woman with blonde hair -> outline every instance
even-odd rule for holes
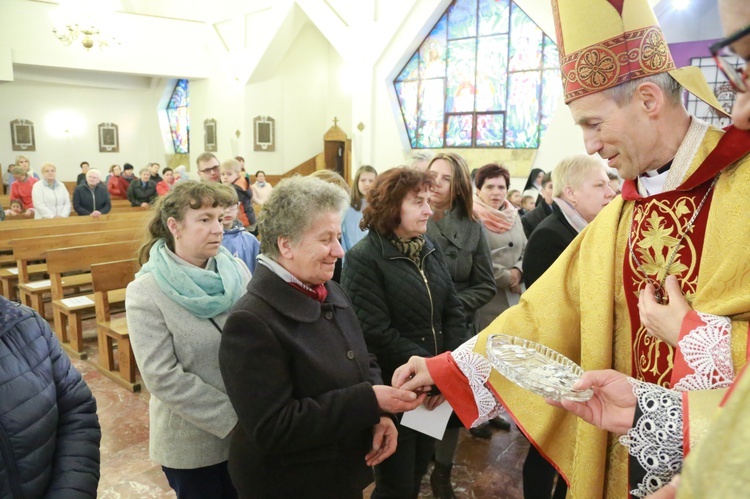
[[[342,246],[345,252],[352,248],[353,246],[366,236],[368,231],[361,229],[362,213],[366,205],[366,197],[372,188],[378,175],[377,171],[371,165],[362,165],[357,171],[351,185],[350,201],[350,205],[344,215],[342,226]]]
[[[610,187],[606,169],[600,159],[585,155],[577,155],[562,160],[552,171],[553,198],[552,211],[532,232],[527,244],[523,260],[523,278],[528,289],[554,262],[587,224],[611,201],[615,194]],[[525,497],[565,497],[567,486],[559,476],[555,487],[554,482],[557,472],[538,451],[535,446],[531,444],[523,468],[523,484]]]
[[[228,474],[229,436],[238,421],[220,373],[218,358],[222,328],[232,307],[244,293],[251,276],[247,266],[221,246],[223,233],[222,220],[226,208],[237,203],[237,196],[231,187],[219,183],[190,181],[178,184],[165,197],[160,198],[148,228],[148,241],[139,249],[138,259],[143,266],[126,290],[127,322],[133,349],[143,380],[150,393],[150,458],[161,466],[178,498],[236,498],[237,494]]]

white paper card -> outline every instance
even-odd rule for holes
[[[7,271],[12,274],[17,275],[18,275],[18,269],[17,267],[14,267],[10,268],[6,268]]]
[[[36,289],[49,286],[51,285],[51,281],[49,280],[40,280],[42,281],[37,281],[31,282],[24,284],[29,288]]]
[[[412,411],[404,413],[400,423],[403,425],[437,439],[442,440],[446,428],[452,411],[450,404],[447,401],[431,411],[428,410],[422,405]]]
[[[96,303],[86,296],[79,296],[77,297],[73,297],[60,300],[63,304],[69,307],[82,306],[92,306]]]

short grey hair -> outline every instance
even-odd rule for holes
[[[618,107],[622,108],[630,102],[638,86],[643,83],[647,82],[651,82],[661,89],[664,93],[668,102],[674,105],[680,105],[682,101],[682,86],[667,72],[641,78],[630,80],[613,87],[603,90],[602,94],[609,99],[615,102]]]
[[[342,188],[313,177],[294,176],[283,180],[274,188],[268,200],[264,205],[259,217],[258,227],[261,243],[261,252],[271,258],[276,259],[280,254],[278,243],[278,237],[286,237],[293,243],[299,241],[305,232],[310,229],[313,223],[319,215],[331,212],[343,213],[349,205],[348,193]]]

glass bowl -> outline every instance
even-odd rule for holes
[[[576,390],[572,388],[584,373],[583,369],[565,356],[545,346],[529,340],[502,334],[494,334],[487,339],[487,347],[488,359],[493,367],[501,374],[517,385],[540,396],[558,401],[565,399],[582,402],[589,400],[593,395],[593,389]]]

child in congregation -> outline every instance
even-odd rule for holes
[[[30,219],[34,217],[34,210],[32,209],[25,210],[21,201],[17,199],[11,199],[9,209],[4,211],[5,219],[9,220],[20,219]]]
[[[221,244],[236,258],[240,259],[246,264],[250,271],[254,274],[256,265],[256,259],[260,251],[260,244],[257,238],[252,234],[246,231],[242,224],[238,219],[240,207],[239,201],[226,209],[222,219],[222,223],[224,230]]]
[[[237,217],[244,227],[253,234],[257,234],[257,221],[252,202],[252,191],[248,189],[244,189],[239,185],[240,179],[240,163],[235,159],[230,159],[220,164],[221,183],[233,186],[239,199],[240,209]]]
[[[519,210],[519,214],[522,215],[531,211],[535,208],[536,198],[533,196],[527,195],[523,195],[521,202],[521,209]]]

